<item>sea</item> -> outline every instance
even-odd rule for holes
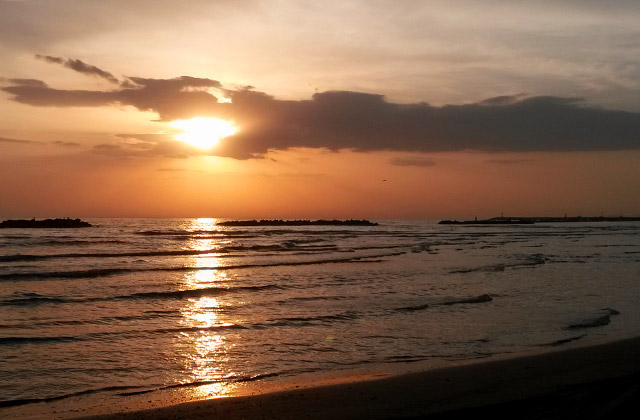
[[[73,229],[0,229],[0,418],[19,418],[22,412],[58,413],[71,412],[79,405],[121,407],[136,398],[157,402],[176,395],[176,401],[221,397],[283,386],[311,386],[340,378],[377,377],[416,370],[550,351],[636,336],[640,333],[640,222],[540,223],[529,225],[441,225],[432,220],[376,220],[377,226],[219,226],[220,219],[104,219],[87,219],[94,227]]]

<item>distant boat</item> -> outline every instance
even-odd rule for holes
[[[73,228],[92,227],[90,223],[78,219],[62,218],[38,220],[34,219],[30,219],[6,220],[0,223],[0,228]]]

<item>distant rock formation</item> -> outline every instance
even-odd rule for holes
[[[366,220],[324,220],[319,220],[243,220],[235,220],[219,222],[216,225],[223,226],[310,226],[325,225],[348,226],[376,226],[379,224]]]
[[[605,217],[601,216],[597,217],[583,217],[580,216],[576,217],[498,217],[480,220],[477,219],[460,221],[456,220],[443,220],[439,222],[439,224],[448,225],[504,225],[523,224],[546,223],[575,223],[608,222],[623,222],[640,221],[640,217]]]
[[[0,223],[0,228],[73,228],[92,227],[90,223],[78,219],[62,218],[38,220],[34,219],[30,219],[6,220]]]

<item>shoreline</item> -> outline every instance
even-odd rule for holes
[[[466,418],[483,412],[496,418],[508,417],[527,418],[561,418],[579,413],[581,418],[598,418],[619,411],[636,400],[640,393],[640,336],[616,341],[542,353],[440,368],[377,379],[279,391],[247,396],[228,397],[190,402],[137,411],[128,411],[80,417],[85,420],[178,419],[214,418],[219,419],[255,418],[268,419],[320,419],[333,418],[356,419],[375,419]]]

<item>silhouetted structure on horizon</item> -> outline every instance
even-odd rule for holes
[[[574,217],[568,217],[498,217],[481,220],[468,220],[464,221],[450,220],[443,220],[439,222],[439,224],[448,225],[500,225],[523,224],[548,223],[574,223],[597,222],[617,222],[640,221],[640,217],[605,217],[601,216],[595,217],[584,217],[580,216]]]
[[[7,220],[0,223],[0,228],[73,228],[92,227],[90,223],[78,219],[62,218],[38,220],[34,219],[30,219]]]

